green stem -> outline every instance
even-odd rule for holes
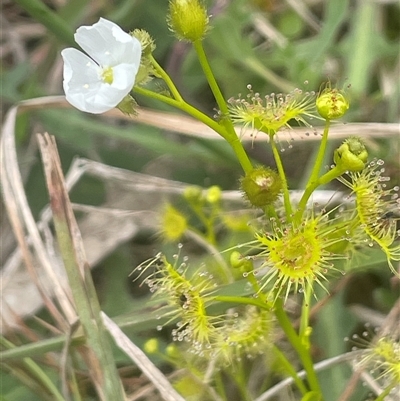
[[[171,92],[172,95],[177,101],[184,102],[184,101],[181,95],[173,82],[170,77],[166,72],[158,63],[151,54],[150,59],[156,72],[157,72],[159,77],[164,80],[168,87]]]
[[[318,185],[320,185],[318,178],[324,158],[327,146],[328,136],[330,125],[330,120],[326,120],[325,126],[322,138],[314,166],[302,197],[299,203],[297,212],[294,217],[294,221],[297,223],[300,223],[308,201],[311,195]]]
[[[308,350],[310,346],[309,341],[309,334],[310,336],[309,327],[309,319],[310,307],[310,303],[312,292],[312,285],[307,284],[305,288],[304,297],[302,307],[300,324],[299,335],[302,342]]]
[[[327,184],[336,178],[342,175],[346,171],[336,166],[330,170],[314,182],[307,186],[299,203],[298,208],[294,216],[294,219],[298,224],[301,220],[307,205],[309,199],[312,194],[318,186]]]
[[[228,142],[234,151],[241,165],[244,172],[248,173],[253,170],[253,166],[240,140],[237,136],[236,137],[228,140]]]
[[[183,111],[200,121],[212,129],[226,140],[230,144],[238,159],[244,171],[248,172],[253,169],[252,165],[239,139],[236,135],[234,137],[228,132],[226,127],[218,123],[194,107],[184,101],[180,101],[138,86],[133,88],[136,93],[158,100]]]
[[[285,173],[280,155],[275,142],[273,134],[269,134],[270,142],[274,157],[277,167],[279,175],[282,181],[283,187],[284,206],[285,208],[286,218],[289,223],[292,219],[292,209],[289,192],[288,185]]]
[[[330,125],[330,120],[326,120],[326,121],[323,134],[321,141],[320,146],[315,162],[309,181],[309,184],[311,184],[318,179],[318,178],[324,158],[326,150]]]
[[[226,102],[218,85],[215,78],[210,66],[202,44],[201,40],[196,40],[198,41],[193,42],[193,45],[198,57],[199,61],[212,92],[217,103],[223,115],[224,116],[228,116],[229,112]]]
[[[272,205],[267,205],[264,209],[264,213],[267,217],[274,218],[277,222],[279,219],[279,217],[276,208]]]
[[[219,108],[222,114],[222,118],[221,123],[225,128],[228,135],[227,140],[234,150],[245,173],[252,171],[253,167],[237,135],[231,120],[229,117],[229,110],[225,99],[214,76],[203,47],[202,40],[197,41],[193,42],[193,45],[206,78],[212,92]]]
[[[180,101],[152,91],[142,87],[136,86],[134,88],[134,92],[145,96],[157,100],[181,110],[207,125],[226,140],[229,141],[228,137],[228,133],[226,132],[225,128],[209,117],[194,107],[184,101]]]
[[[311,357],[308,351],[304,346],[301,340],[295,331],[290,320],[284,310],[283,305],[283,300],[280,298],[278,298],[275,303],[275,307],[274,312],[277,319],[281,327],[284,331],[289,341],[293,347],[296,351],[302,363],[304,368],[307,373],[307,379],[310,386],[311,390],[315,391],[320,394],[322,394],[321,391],[317,376],[316,375]]]
[[[239,367],[236,367],[235,371],[233,372],[229,372],[230,376],[235,383],[237,389],[240,394],[240,400],[245,401],[252,401],[246,387],[246,384],[243,379],[243,367],[241,366],[239,371]]]
[[[304,396],[308,391],[308,390],[301,379],[299,377],[297,373],[292,364],[278,348],[274,345],[273,345],[272,349],[281,367],[286,370],[286,371],[293,379],[298,388]]]
[[[340,176],[345,173],[345,170],[342,169],[336,166],[335,167],[328,171],[328,172],[321,176],[317,182],[318,185],[324,185],[336,178]]]

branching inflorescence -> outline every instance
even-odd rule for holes
[[[116,107],[128,114],[136,114],[136,103],[132,96],[134,92],[165,103],[187,113],[207,125],[228,142],[244,171],[239,186],[253,214],[255,208],[260,211],[261,230],[244,229],[239,216],[241,235],[247,234],[246,240],[230,243],[236,225],[224,218],[221,189],[215,185],[205,192],[197,187],[188,187],[183,196],[192,215],[180,211],[171,204],[165,206],[161,220],[163,238],[169,242],[180,241],[189,231],[213,257],[213,263],[208,259],[189,269],[186,257],[174,255],[171,260],[161,253],[138,267],[139,276],[152,270],[144,280],[154,294],[173,309],[170,321],[177,320],[177,326],[172,331],[172,339],[189,345],[190,352],[223,366],[273,349],[276,326],[285,333],[307,373],[307,386],[298,378],[290,361],[279,350],[280,359],[305,399],[322,400],[322,394],[311,357],[309,310],[317,286],[329,291],[330,281],[341,268],[337,264],[343,259],[352,257],[352,251],[377,245],[386,255],[391,271],[398,275],[392,261],[400,261],[400,248],[395,216],[399,209],[398,187],[387,189],[387,179],[383,177],[382,160],[368,161],[368,150],[360,137],[347,138],[332,154],[334,165],[321,175],[326,154],[331,120],[341,118],[350,107],[345,91],[330,87],[330,83],[318,94],[297,89],[288,94],[261,95],[248,85],[249,95],[226,101],[215,79],[202,45],[210,24],[206,8],[200,0],[171,0],[168,21],[170,29],[179,39],[193,44],[203,71],[220,110],[221,119],[213,119],[185,101],[167,73],[153,58],[154,41],[146,31],[135,30],[129,36],[112,22],[102,19],[91,27],[78,28],[76,39],[92,59],[73,49],[64,50],[64,87],[68,101],[81,110],[91,113],[100,113]],[[276,146],[276,137],[281,129],[291,126],[293,121],[307,125],[312,118],[325,119],[325,126],[313,166],[298,203],[293,203],[284,165]],[[273,166],[253,165],[234,128],[236,124],[267,134],[275,162]],[[351,190],[355,203],[351,206],[318,208],[310,202],[316,189],[337,179]],[[395,380],[399,380],[398,345],[381,340],[363,360],[366,365],[378,355],[380,370]],[[299,330],[295,331],[285,310],[285,304],[293,293],[300,294],[302,305]],[[145,86],[152,79],[162,80],[169,90],[158,92]],[[225,294],[243,280],[247,283],[239,293]],[[218,303],[227,304],[220,314],[209,312]],[[224,247],[234,251],[226,258],[228,251],[219,253]],[[222,284],[227,285],[224,295],[219,294]],[[217,388],[223,393],[221,378]],[[149,342],[148,349],[156,349]]]

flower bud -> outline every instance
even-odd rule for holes
[[[233,251],[230,256],[230,263],[233,268],[238,268],[242,267],[244,263],[244,259],[241,253],[237,251]]]
[[[169,344],[166,348],[166,353],[169,357],[176,358],[180,358],[181,355],[180,355],[178,347],[174,344]]]
[[[336,119],[342,117],[346,113],[349,108],[349,103],[346,97],[343,92],[336,89],[332,89],[329,83],[327,86],[321,93],[317,98],[316,103],[317,110],[321,117],[327,120],[331,120]]]
[[[142,55],[138,72],[135,81],[136,85],[140,84],[144,84],[148,82],[155,73],[152,63],[152,54],[156,47],[153,39],[147,31],[139,29],[135,29],[135,30],[129,34],[137,39],[138,39],[141,45]]]
[[[158,351],[159,347],[159,344],[157,339],[156,338],[152,338],[145,342],[144,346],[144,350],[149,354],[154,354]]]
[[[278,174],[270,168],[262,167],[257,167],[251,171],[244,177],[241,180],[241,189],[243,192],[246,199],[248,199],[251,204],[256,207],[263,207],[272,203],[277,199],[281,192],[282,188],[282,181]]]
[[[208,28],[208,24],[209,20],[207,14],[207,10],[200,0],[171,0],[169,6],[169,13],[167,19],[170,28],[176,35],[179,40],[185,40],[191,42],[203,39],[204,36]]]
[[[136,29],[132,32],[129,34],[139,40],[142,50],[142,57],[144,56],[148,56],[152,54],[156,47],[156,46],[153,39],[147,31],[140,29]]]
[[[222,194],[221,189],[217,186],[216,185],[209,188],[206,193],[206,201],[211,204],[216,204],[220,202]]]
[[[235,269],[239,269],[244,272],[249,272],[253,270],[253,262],[249,259],[243,256],[240,252],[236,251],[233,251],[230,256],[230,262],[231,266]]]
[[[362,142],[360,138],[352,137],[345,140],[339,148],[335,150],[334,155],[334,161],[336,165],[344,171],[352,171],[354,172],[363,170],[368,157],[368,153],[363,142]]]
[[[189,203],[194,204],[198,204],[202,203],[202,189],[199,187],[195,186],[191,186],[186,188],[185,189],[183,195],[184,197]]]

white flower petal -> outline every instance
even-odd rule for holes
[[[140,66],[141,50],[140,42],[123,31],[115,24],[104,19],[100,19],[97,23],[90,27],[82,27],[78,29],[75,35],[76,40],[91,58],[76,49],[66,49],[62,51],[64,62],[64,80],[63,85],[67,100],[74,106],[80,110],[96,114],[105,112],[118,105],[134,86],[136,75]]]
[[[78,50],[71,48],[62,50],[61,54],[64,60],[64,77],[63,86],[66,96],[67,101],[77,108],[82,111],[89,111],[87,105],[87,100],[86,100],[91,93],[95,93],[100,87],[101,83],[100,74],[100,68],[94,61]]]
[[[111,87],[124,91],[127,89],[125,95],[129,93],[133,86],[137,72],[137,66],[132,64],[121,64],[113,67],[113,73],[114,79],[111,85]]]
[[[115,66],[122,63],[132,63],[139,64],[141,55],[141,46],[138,40],[122,30],[119,26],[112,22],[102,18],[98,22],[91,26],[83,26],[78,29],[75,34],[75,41],[97,62],[103,66]]]

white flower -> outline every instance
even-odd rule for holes
[[[102,18],[92,26],[83,26],[78,28],[74,36],[75,40],[90,57],[73,48],[64,49],[61,53],[64,60],[64,78],[63,85],[67,101],[79,110],[96,114],[103,113],[117,106],[133,87],[140,64],[141,54],[141,45],[138,40],[122,30],[119,26],[108,20]]]

